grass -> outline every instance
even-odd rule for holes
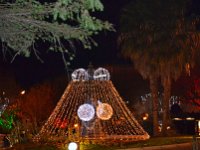
[[[145,147],[156,146],[169,145],[173,144],[177,144],[191,142],[193,141],[193,137],[191,136],[182,136],[178,137],[161,137],[151,138],[148,140],[144,141],[134,142],[122,144],[118,143],[118,145],[112,146],[93,145],[82,145],[81,150],[109,150],[129,148]],[[198,141],[200,141],[200,138],[198,138]]]
[[[123,148],[133,148],[140,147],[157,146],[166,145],[183,143],[192,142],[193,140],[192,136],[183,136],[179,137],[162,137],[150,138],[149,140],[136,142],[128,143],[124,144],[120,143],[115,143],[112,145],[103,145],[91,144],[85,145],[81,144],[80,146],[80,150],[111,150]],[[26,143],[28,144],[19,144],[14,146],[13,150],[15,149],[20,150],[26,150],[24,149],[33,150],[54,150],[58,149],[54,146],[46,145],[38,145],[30,143]],[[199,143],[200,142],[200,138],[198,138]],[[12,149],[13,148],[9,149],[12,150]]]
[[[130,143],[125,146],[130,148],[131,147],[133,148],[138,147],[142,147],[157,146],[167,145],[176,144],[191,142],[192,142],[192,137],[190,136],[184,136],[179,137],[160,137],[150,138],[149,140],[138,142]]]

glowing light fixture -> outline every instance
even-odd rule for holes
[[[173,118],[173,120],[183,120],[180,118]]]
[[[169,126],[167,126],[167,130],[170,130],[172,128]]]
[[[102,120],[108,120],[112,117],[113,113],[113,109],[112,108],[109,104],[105,103],[99,103],[99,105],[97,107],[96,113],[98,118],[100,118]]]
[[[108,70],[104,68],[100,68],[102,67],[98,68],[96,71],[95,69],[93,77],[95,80],[110,80],[110,74]]]
[[[78,68],[80,69],[76,69],[71,75],[73,81],[85,81],[89,80],[89,76],[87,71],[84,69],[82,68]]]
[[[149,116],[148,112],[147,114],[146,112],[142,118],[143,120],[147,120]]]
[[[70,142],[68,146],[68,150],[77,150],[78,146],[77,143],[73,142]]]
[[[188,117],[188,118],[185,119],[187,120],[195,120],[195,118]]]
[[[78,113],[78,117],[83,121],[89,121],[93,119],[95,114],[95,110],[93,106],[90,104],[82,104],[84,105],[80,105],[77,112]]]
[[[19,93],[22,95],[24,95],[26,92],[27,91],[23,90]]]
[[[74,127],[77,128],[78,126],[77,122],[75,125],[74,123]]]

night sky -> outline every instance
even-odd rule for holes
[[[98,67],[107,64],[119,64],[128,63],[119,56],[119,50],[117,46],[117,39],[119,24],[119,16],[121,8],[130,0],[103,0],[102,2],[104,5],[104,11],[97,14],[97,17],[103,20],[107,20],[113,24],[116,32],[103,31],[98,35],[94,37],[95,41],[98,43],[98,47],[93,46],[92,50],[87,50],[83,49],[81,45],[76,45],[76,58],[71,62],[71,66],[69,67],[69,71],[72,71],[73,69],[82,67],[86,68],[91,61],[94,66]],[[33,55],[29,58],[25,58],[21,56],[16,57],[14,61],[11,64],[9,57],[3,58],[5,57],[1,56],[1,65],[2,70],[5,69],[10,70],[15,76],[17,81],[18,80],[22,87],[28,87],[36,83],[44,80],[49,78],[53,78],[62,74],[66,74],[67,73],[61,57],[61,53],[45,52],[44,55],[40,55],[44,63],[42,63]],[[38,46],[38,50],[43,50],[46,48],[45,45],[39,44]]]
[[[97,17],[104,20],[107,20],[113,24],[117,32],[102,32],[98,35],[94,37],[95,41],[98,43],[98,47],[95,47],[91,50],[85,50],[80,46],[76,46],[76,58],[71,62],[70,73],[73,69],[82,67],[86,68],[91,61],[95,67],[103,66],[109,64],[113,64],[117,65],[121,64],[130,65],[131,63],[123,59],[120,55],[120,51],[117,45],[117,40],[119,25],[119,17],[122,7],[126,4],[132,0],[102,0],[105,8],[104,11],[97,14]],[[44,56],[42,55],[41,57],[45,63],[41,63],[33,54],[30,58],[25,58],[21,56],[16,57],[16,59],[10,64],[9,57],[4,59],[1,55],[1,65],[2,70],[6,69],[11,71],[16,78],[16,79],[21,85],[21,86],[25,88],[49,78],[50,79],[63,74],[68,74],[63,63],[60,53],[46,52]],[[200,4],[199,0],[193,0],[194,5],[193,10],[196,12],[200,12]],[[40,44],[38,47],[39,50],[44,50],[45,46]]]

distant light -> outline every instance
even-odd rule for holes
[[[69,150],[77,150],[78,146],[77,143],[73,142],[71,142],[70,144],[69,142],[68,149]]]
[[[78,125],[77,123],[75,124],[74,125],[75,128],[79,126]]]
[[[167,126],[167,130],[170,130],[172,128],[169,126]]]
[[[158,126],[158,131],[161,132],[162,131],[162,127],[160,126]]]
[[[145,115],[143,118],[143,120],[147,120],[148,119]]]
[[[173,120],[183,120],[180,118],[173,118]]]
[[[23,95],[25,94],[25,90],[23,90],[23,92],[22,90],[20,94]]]
[[[187,120],[195,120],[195,118],[188,117],[188,118],[185,119]]]
[[[147,120],[149,116],[148,112],[147,114],[146,112],[142,118],[143,120]]]

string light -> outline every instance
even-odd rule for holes
[[[98,68],[98,69],[94,71],[94,75],[93,76],[95,80],[110,80],[110,74],[107,69],[103,68],[99,67],[101,68]]]
[[[78,112],[78,117],[83,121],[89,121],[93,119],[95,114],[95,112],[94,107],[90,104],[85,104],[81,105],[78,109],[77,114]]]
[[[110,142],[115,141],[119,141],[123,142],[132,141],[144,140],[149,138],[148,134],[142,127],[134,117],[122,99],[119,94],[110,80],[87,80],[83,82],[82,80],[80,81],[71,81],[67,87],[60,100],[47,121],[37,136],[33,137],[35,141],[40,141],[44,139],[56,141],[64,141],[72,137],[76,137],[77,141],[86,143],[91,141],[96,142],[107,140]],[[62,122],[66,120],[67,124],[63,129]],[[60,122],[55,125],[55,121],[59,118]],[[95,107],[97,115],[95,115],[95,111]],[[98,101],[101,100],[101,103]],[[77,124],[77,127],[74,125]]]
[[[113,109],[112,108],[109,104],[105,103],[100,103],[97,107],[96,113],[98,118],[100,118],[102,120],[108,120],[112,117],[113,113]]]

